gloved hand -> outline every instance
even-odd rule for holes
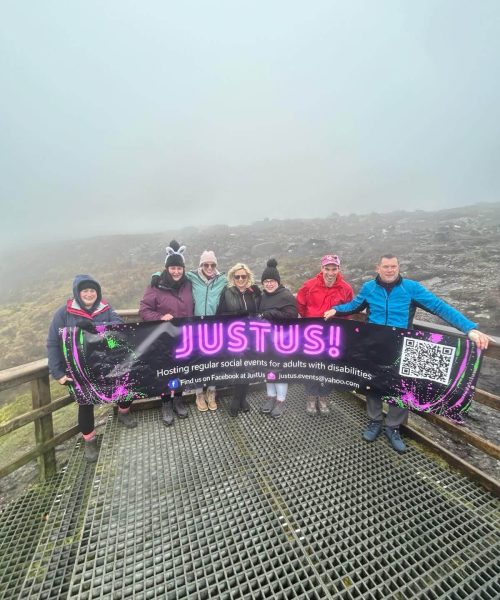
[[[89,333],[96,334],[97,330],[93,321],[89,319],[81,319],[77,321],[76,326],[77,327]]]

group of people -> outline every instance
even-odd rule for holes
[[[254,275],[246,264],[239,262],[229,269],[227,276],[219,271],[217,258],[212,250],[206,250],[201,254],[198,269],[186,271],[184,254],[186,249],[174,239],[167,248],[165,268],[153,275],[140,303],[139,314],[143,321],[167,321],[174,318],[215,315],[259,315],[268,319],[345,317],[366,310],[369,323],[399,327],[411,327],[416,307],[420,307],[438,316],[467,335],[481,350],[488,347],[489,337],[477,330],[477,325],[418,283],[400,276],[399,259],[390,253],[381,257],[377,265],[375,279],[365,283],[355,298],[351,287],[342,276],[340,256],[331,253],[322,257],[320,272],[301,286],[296,297],[282,284],[275,258],[268,260],[261,277],[262,290],[255,282]],[[77,275],[73,285],[73,297],[55,313],[49,332],[47,344],[50,374],[62,385],[71,381],[67,374],[59,333],[63,327],[77,326],[85,329],[88,323],[113,324],[123,321],[102,298],[100,284],[88,275]],[[407,418],[407,409],[390,404],[383,428],[382,397],[370,392],[367,396],[368,424],[362,434],[366,442],[373,442],[383,430],[391,446],[400,454],[407,449],[398,430]],[[78,422],[85,444],[85,456],[90,463],[98,459],[93,405],[79,405]],[[311,415],[329,413],[328,398],[334,386],[315,382],[306,382],[306,412]],[[161,418],[166,427],[173,424],[175,415],[186,419],[188,412],[180,388],[162,395]],[[267,396],[260,411],[277,419],[283,415],[288,383],[266,383]],[[249,384],[240,383],[233,386],[229,404],[229,413],[234,417],[251,409],[247,399]],[[201,412],[218,410],[215,385],[196,389],[196,407]],[[137,421],[130,409],[130,402],[119,402],[117,419],[126,427],[136,427]]]

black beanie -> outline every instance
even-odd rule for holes
[[[276,280],[280,285],[280,277],[279,273],[277,269],[277,262],[274,258],[267,260],[267,265],[262,274],[261,281],[262,282],[268,279]]]
[[[165,267],[176,266],[184,267],[185,263],[183,254],[186,248],[185,246],[181,246],[176,240],[172,240],[169,245],[166,249],[167,254],[165,263]]]
[[[95,290],[99,295],[100,291],[100,287],[99,284],[95,281],[91,280],[83,280],[78,283],[77,289],[78,293],[85,289],[91,289]]]

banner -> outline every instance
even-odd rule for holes
[[[225,386],[237,383],[270,382],[314,382],[363,393],[374,391],[389,401],[416,411],[428,411],[454,418],[469,407],[479,372],[481,352],[465,337],[374,325],[343,319],[295,319],[271,322],[265,319],[249,317],[202,317],[186,319],[95,327],[92,331],[75,328],[62,329],[62,342],[69,375],[74,381],[70,388],[78,403],[89,404],[123,401],[166,394],[179,388],[196,388],[205,385]]]

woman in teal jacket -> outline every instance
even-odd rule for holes
[[[220,296],[227,283],[227,279],[225,275],[217,270],[217,259],[213,250],[205,250],[201,255],[198,269],[187,272],[186,275],[191,282],[194,301],[194,316],[210,316],[216,314]],[[215,386],[208,386],[206,395],[201,387],[196,389],[196,404],[199,411],[204,412],[208,410],[215,411],[217,408]]]

